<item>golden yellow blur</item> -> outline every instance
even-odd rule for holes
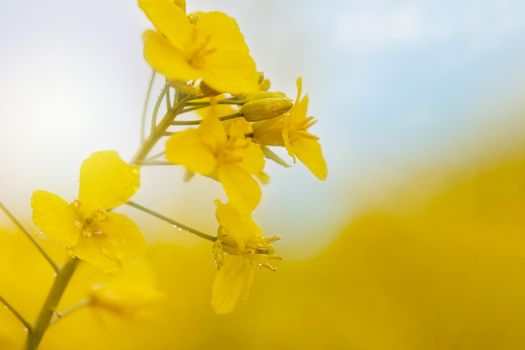
[[[401,349],[406,350],[459,349],[524,349],[525,343],[525,151],[502,156],[483,164],[469,164],[450,172],[446,181],[435,187],[429,179],[412,182],[396,195],[355,219],[329,248],[309,260],[281,263],[278,272],[258,271],[249,299],[230,315],[215,315],[209,303],[214,272],[210,243],[192,247],[164,243],[152,244],[149,255],[158,284],[164,296],[153,308],[151,318],[133,320],[123,319],[103,310],[86,308],[51,327],[42,344],[42,349],[269,349]],[[52,280],[52,271],[22,234],[4,230],[0,235],[0,283],[3,295],[32,320]],[[85,264],[75,276],[66,293],[61,309],[74,305],[88,291],[92,282],[109,278]],[[0,309],[0,349],[15,349],[23,343],[24,331],[5,309]],[[61,249],[53,249],[54,257]]]

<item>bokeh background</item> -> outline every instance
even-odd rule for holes
[[[431,1],[215,1],[188,1],[189,10],[222,10],[237,18],[259,67],[272,80],[273,88],[295,95],[295,77],[302,74],[312,113],[319,121],[313,130],[321,138],[330,173],[326,182],[319,183],[301,164],[289,170],[270,165],[271,179],[255,217],[267,233],[284,236],[277,249],[287,258],[276,274],[262,271],[257,275],[250,298],[229,316],[214,316],[209,303],[214,268],[209,245],[128,208],[151,242],[150,255],[159,286],[166,294],[149,319],[128,321],[103,312],[84,310],[51,329],[43,347],[47,349],[196,349],[205,348],[260,349],[522,349],[525,345],[525,166],[524,115],[525,3],[519,0]],[[133,1],[38,1],[0,2],[0,199],[31,228],[29,198],[34,189],[46,189],[70,199],[76,198],[79,163],[95,150],[116,149],[128,160],[139,145],[139,118],[150,71],[142,57],[141,33],[150,25]],[[181,168],[144,168],[137,201],[208,232],[215,231],[212,199],[223,196],[218,185],[202,177],[183,184]],[[5,218],[0,219],[4,233],[0,237],[0,291],[27,315],[34,316],[51,280],[47,267]],[[0,309],[0,348],[15,349],[24,333],[8,313]],[[86,266],[64,300],[64,305],[73,305],[97,274]]]

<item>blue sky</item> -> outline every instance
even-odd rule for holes
[[[451,156],[466,140],[479,138],[476,130],[501,124],[514,125],[497,112],[518,95],[525,81],[522,67],[525,56],[525,2],[518,0],[496,1],[300,1],[264,0],[257,1],[197,0],[189,3],[189,10],[224,10],[237,18],[259,66],[272,80],[274,88],[295,96],[295,76],[302,75],[311,103],[311,112],[319,121],[313,131],[320,136],[329,163],[330,173],[327,183],[319,183],[299,165],[291,171],[272,167],[272,183],[266,190],[264,201],[256,216],[273,233],[281,233],[294,245],[300,240],[328,242],[332,232],[360,209],[360,201],[372,190],[386,193],[396,178],[406,178],[417,168]],[[150,26],[133,1],[94,0],[83,2],[33,0],[3,4],[0,14],[0,39],[3,43],[0,58],[0,121],[0,140],[3,174],[0,178],[0,193],[9,197],[20,214],[29,214],[28,199],[34,188],[46,188],[71,198],[75,196],[78,165],[90,152],[101,149],[117,149],[128,159],[137,147],[139,116],[149,72],[141,56],[141,32]],[[204,180],[197,180],[195,185],[182,185],[177,171],[168,170],[168,174],[148,170],[139,199],[152,202],[183,201],[182,197],[203,186],[219,196],[220,191]],[[151,185],[157,177],[172,187],[173,200],[163,189]],[[213,212],[211,204],[191,204],[184,208]],[[198,197],[196,203],[208,203],[210,198]]]

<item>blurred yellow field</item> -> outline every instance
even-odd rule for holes
[[[519,151],[495,158],[489,164],[473,164],[455,170],[438,186],[430,186],[430,179],[422,179],[405,187],[396,195],[352,221],[331,246],[310,259],[282,263],[277,273],[259,271],[250,297],[234,314],[215,316],[209,304],[211,282],[214,271],[210,255],[210,246],[182,247],[175,244],[154,244],[148,252],[159,287],[164,294],[152,308],[150,314],[141,319],[125,320],[107,311],[85,309],[71,315],[67,321],[52,327],[43,345],[44,349],[127,349],[216,348],[249,349],[330,348],[367,349],[522,349],[525,343],[522,327],[525,316],[523,297],[525,290],[525,239],[523,235],[525,223],[525,153]],[[29,315],[42,299],[51,278],[49,270],[21,235],[6,231],[1,236],[1,285],[8,287],[3,293]],[[93,280],[100,279],[101,274],[86,265],[75,279],[63,302],[64,306],[74,304]],[[3,348],[7,349],[23,341],[23,331],[7,311],[1,310],[1,337]]]

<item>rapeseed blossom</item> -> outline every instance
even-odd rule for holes
[[[294,105],[290,111],[278,117],[258,122],[253,124],[253,136],[255,142],[263,145],[278,146],[283,146],[287,148],[288,153],[295,161],[296,157],[320,180],[324,180],[327,175],[327,166],[323,156],[321,146],[318,141],[320,139],[307,130],[316,122],[313,117],[307,117],[308,99],[307,95],[301,99],[302,87],[302,78],[297,78],[297,96]]]
[[[71,257],[61,266],[37,239],[0,202],[0,208],[26,236],[54,271],[52,282],[35,321],[31,322],[0,293],[0,301],[27,332],[26,349],[35,350],[40,346],[49,327],[70,313],[86,307],[110,312],[122,317],[135,318],[147,313],[162,294],[156,289],[151,272],[142,261],[146,248],[145,240],[136,224],[127,216],[114,212],[115,208],[125,204],[202,238],[212,242],[217,271],[212,288],[212,305],[215,312],[222,314],[231,312],[242,298],[247,296],[257,267],[275,268],[268,263],[272,260],[280,260],[272,246],[278,237],[266,237],[251,216],[261,199],[260,183],[267,184],[270,176],[264,172],[265,157],[287,167],[287,163],[266,146],[285,146],[292,159],[298,158],[320,179],[326,178],[327,169],[317,137],[308,131],[315,121],[307,115],[308,96],[301,98],[301,79],[297,80],[298,93],[294,104],[284,93],[270,91],[270,80],[257,70],[236,20],[221,12],[197,12],[186,15],[186,0],[138,0],[139,5],[156,29],[144,32],[144,57],[153,69],[141,117],[141,143],[130,164],[124,162],[115,151],[95,152],[81,164],[79,197],[70,203],[55,194],[39,189],[32,194],[33,221],[49,239],[62,244]],[[188,179],[196,173],[212,178],[222,184],[228,203],[216,202],[216,215],[219,225],[217,236],[210,235],[130,200],[140,185],[139,166],[184,165]],[[78,267],[78,260],[82,260],[107,273],[102,279],[110,282],[89,284],[89,291],[70,308],[62,310],[62,298]],[[148,128],[148,106],[157,72],[166,78],[161,93],[154,104]],[[14,348],[10,332],[0,331],[0,347]],[[201,115],[198,120],[179,120],[179,115],[195,111]],[[152,153],[166,136],[170,136],[165,149]],[[175,132],[170,128],[189,125],[200,126]]]
[[[211,177],[220,181],[231,203],[239,208],[251,212],[258,204],[261,197],[261,188],[253,176],[261,174],[264,167],[264,158],[260,146],[252,142],[250,138],[245,136],[246,128],[246,121],[240,118],[231,120],[226,124],[222,124],[213,109],[210,114],[203,120],[197,129],[188,129],[171,136],[166,145],[166,159],[173,163],[185,166],[188,171]]]
[[[215,244],[215,256],[218,269],[212,289],[212,305],[216,313],[229,313],[234,309],[240,299],[247,296],[253,279],[254,271],[257,266],[263,266],[275,270],[267,261],[271,259],[281,259],[273,254],[272,242],[278,239],[277,237],[265,237],[261,229],[253,220],[250,214],[239,210],[229,203],[224,204],[217,200],[216,217],[219,223],[218,240]]]
[[[70,203],[56,195],[46,191],[40,190],[34,192],[31,201],[33,212],[33,220],[46,236],[63,243],[71,255],[90,263],[106,271],[113,273],[120,272],[123,262],[145,255],[146,244],[140,231],[134,222],[126,216],[110,211],[115,207],[122,205],[135,193],[140,183],[139,171],[137,167],[126,164],[115,151],[101,151],[93,154],[83,162],[80,175],[80,185],[78,199]]]
[[[144,56],[153,69],[166,77],[168,81],[183,82],[194,81],[201,79],[215,91],[236,94],[258,91],[259,75],[243,36],[235,20],[222,12],[198,12],[186,16],[185,10],[170,0],[139,0],[140,7],[157,29],[144,32]]]
[[[162,293],[156,288],[153,273],[150,266],[144,262],[127,265],[124,273],[113,278],[110,282],[93,286],[89,294],[88,301],[88,305],[94,308],[108,311],[122,317],[133,319],[141,318],[148,315],[152,310],[153,305],[162,297]]]

